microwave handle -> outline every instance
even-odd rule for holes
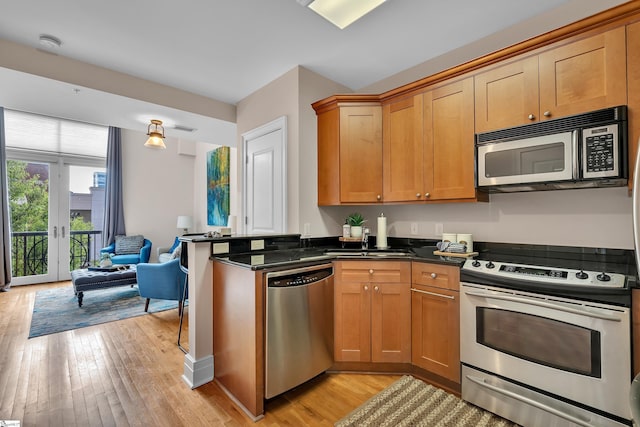
[[[572,154],[571,152],[572,166],[572,176],[573,180],[578,180],[580,177],[580,171],[578,166],[581,162],[579,160],[580,153],[579,150],[579,140],[578,142],[579,131],[576,129],[571,132],[571,142],[572,148],[571,146]]]

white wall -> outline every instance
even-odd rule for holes
[[[358,211],[364,214],[373,235],[377,234],[376,219],[382,211],[387,217],[389,236],[439,239],[434,230],[437,223],[443,224],[445,232],[472,233],[475,241],[536,244],[633,249],[631,209],[632,205],[626,188],[614,188],[565,190],[491,195],[490,203],[458,203],[423,205],[385,205],[350,207],[327,207],[321,208],[331,235],[339,235],[345,217],[351,212]],[[418,223],[418,235],[411,235],[411,223]]]
[[[631,217],[631,201],[626,188],[586,189],[491,195],[490,203],[449,203],[425,205],[390,205],[323,207],[317,207],[317,122],[311,103],[337,93],[347,93],[347,89],[302,67],[298,67],[243,100],[238,106],[238,134],[267,122],[280,115],[287,115],[289,126],[289,232],[303,232],[305,223],[309,224],[312,237],[339,236],[344,219],[352,211],[361,211],[368,220],[373,234],[377,234],[375,218],[382,212],[388,217],[389,237],[412,237],[436,239],[435,224],[442,223],[446,232],[473,233],[476,241],[560,245],[633,249]],[[418,224],[418,235],[412,235],[410,231],[412,221]],[[294,106],[290,98],[297,92],[298,103]]]
[[[189,232],[201,232],[208,231],[206,224],[206,153],[219,146],[211,144],[166,137],[165,142],[166,150],[156,150],[143,147],[148,136],[143,132],[122,129],[123,171],[123,198],[125,214],[125,226],[128,235],[141,234],[153,242],[151,262],[157,261],[156,248],[164,246],[170,246],[177,235],[182,234],[182,230],[176,227],[178,215],[191,215],[194,219],[194,226]],[[228,129],[218,137],[222,145],[233,145],[235,137],[235,124],[229,124]],[[188,154],[179,154],[180,145]],[[232,172],[232,183],[237,181]]]

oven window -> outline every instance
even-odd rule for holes
[[[601,341],[600,332],[556,320],[528,314],[505,310],[482,307],[476,307],[477,331],[477,341],[481,344],[510,355],[533,362],[566,371],[601,378]]]
[[[544,173],[560,172],[565,170],[564,143],[559,142],[541,145],[531,146],[489,152],[485,153],[485,173],[486,177],[494,177],[515,176]]]

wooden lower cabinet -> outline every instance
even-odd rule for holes
[[[411,359],[411,307],[410,284],[411,270],[410,263],[405,261],[364,261],[335,261],[335,268],[335,321],[334,354],[336,362],[365,362],[408,363]]]
[[[411,314],[412,335],[411,344],[412,352],[411,363],[427,371],[460,384],[459,303],[459,269],[454,267],[414,262],[412,267]]]

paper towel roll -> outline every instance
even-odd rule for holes
[[[377,219],[377,229],[376,244],[377,248],[388,248],[387,237],[387,219],[382,213]]]
[[[229,215],[228,218],[227,227],[229,227],[230,228],[232,233],[236,232],[236,216],[234,215]]]

